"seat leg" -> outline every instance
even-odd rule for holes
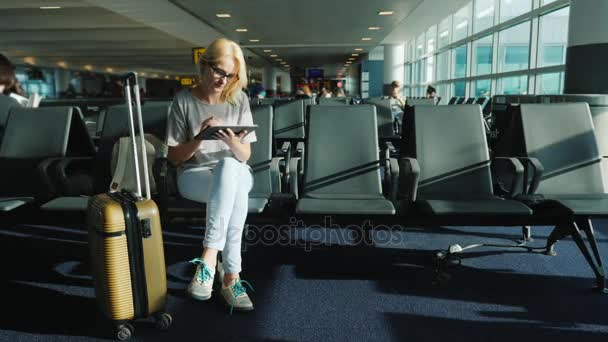
[[[554,245],[560,240],[570,235],[571,231],[570,227],[567,225],[558,224],[560,225],[556,225],[554,229],[549,236],[544,254],[551,256],[556,256],[557,254],[554,249]]]
[[[576,219],[576,223],[579,228],[584,231],[594,256],[595,257],[595,261],[592,266],[596,274],[597,284],[597,290],[604,293],[608,293],[608,291],[605,286],[605,274],[602,260],[594,233],[593,225],[589,218],[579,218],[581,219]]]
[[[534,240],[531,235],[531,226],[522,226],[522,234],[523,236],[521,241],[525,243],[534,241]]]
[[[596,277],[597,290],[603,293],[607,293],[605,286],[605,278],[604,274],[603,269],[598,266],[594,261],[587,247],[584,242],[579,228],[575,222],[572,222],[570,226],[573,239],[579,248],[586,260],[592,269]],[[591,235],[593,238],[594,239],[593,235]]]

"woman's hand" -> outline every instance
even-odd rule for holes
[[[204,130],[209,127],[221,125],[221,120],[216,119],[213,117],[209,117],[209,118],[205,120],[202,122],[200,131],[202,132]]]
[[[224,130],[220,130],[216,133],[216,137],[220,140],[224,142],[230,147],[232,148],[238,144],[236,143],[240,143],[241,139],[247,134],[246,130],[241,131],[238,135],[233,132],[229,127],[228,129]]]

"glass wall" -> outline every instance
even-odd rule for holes
[[[476,33],[492,27],[494,23],[495,0],[475,0],[474,4],[475,9],[475,13],[473,21],[474,33]]]
[[[500,32],[499,33],[498,66],[498,72],[516,71],[528,68],[529,64],[530,36],[531,22],[526,22]]]
[[[532,0],[500,0],[500,23],[507,21],[531,11],[532,7]]]
[[[472,63],[473,67],[473,76],[490,74],[492,72],[493,54],[493,40],[491,35],[480,39],[473,41],[473,59]]]
[[[417,76],[404,86],[411,90],[405,93],[418,94],[429,85],[434,85],[438,91],[438,95],[447,100],[441,102],[446,104],[450,97],[457,96],[473,97],[500,94],[553,94],[563,92],[569,13],[569,0],[470,0],[467,4],[437,23],[429,23],[430,27],[422,27],[421,32],[417,32],[412,40],[412,60],[407,59],[406,64],[415,70],[411,72]]]
[[[538,57],[538,63],[540,67],[565,64],[568,33],[569,7],[568,7],[555,11],[540,17],[540,27]]]

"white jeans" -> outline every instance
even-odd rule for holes
[[[206,167],[187,169],[177,175],[178,190],[183,198],[207,204],[206,225],[206,231],[203,245],[207,248],[211,248],[222,251],[223,265],[226,273],[235,274],[241,272],[241,245],[244,226],[248,210],[248,195],[253,186],[253,175],[248,165],[240,162],[234,158],[223,158],[213,169]]]

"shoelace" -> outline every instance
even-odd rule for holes
[[[231,288],[232,291],[234,295],[232,299],[231,309],[230,313],[232,316],[234,306],[236,303],[236,299],[240,296],[244,294],[246,294],[246,289],[243,285],[243,284],[250,288],[253,293],[255,291],[254,290],[250,283],[244,280],[239,279]]]
[[[189,262],[195,265],[201,265],[201,268],[198,277],[201,282],[205,282],[212,279],[212,276],[210,271],[209,268],[201,258],[196,258],[192,260]]]

